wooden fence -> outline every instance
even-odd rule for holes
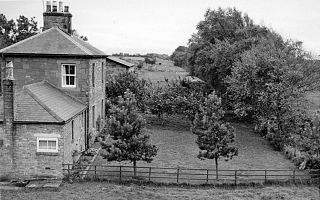
[[[93,165],[88,169],[88,165],[81,165],[63,164],[63,170],[65,175],[69,178],[77,178],[82,179],[86,178],[103,180],[122,181],[138,180],[141,181],[163,183],[172,183],[203,184],[232,184],[237,185],[243,183],[251,183],[288,182],[299,183],[312,182],[317,183],[320,179],[320,170],[302,170],[282,169],[264,170],[258,169],[254,170],[250,169],[246,170],[245,169],[237,170],[218,170],[218,177],[215,170],[211,169],[174,168],[150,167],[136,167],[136,176],[134,176],[134,171],[132,166],[119,166],[97,165]]]

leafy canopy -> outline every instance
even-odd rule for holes
[[[5,17],[5,15],[0,13],[0,49],[4,48],[22,40],[23,40],[36,34],[40,31],[39,30],[37,26],[37,21],[35,21],[35,17],[31,17],[29,20],[27,17],[21,15],[15,22],[13,19],[9,20]]]

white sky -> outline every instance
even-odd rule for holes
[[[305,49],[316,55],[320,55],[320,0],[90,0],[65,0],[63,5],[69,5],[69,10],[73,14],[72,25],[80,34],[88,37],[90,43],[109,54],[121,52],[136,53],[162,53],[171,54],[178,45],[186,45],[192,33],[196,32],[196,25],[202,19],[207,8],[215,9],[219,7],[235,7],[239,10],[249,15],[256,23],[264,25],[271,28],[286,38],[302,41]],[[6,15],[7,19],[18,18],[19,14],[28,17],[35,16],[39,26],[43,26],[42,14],[43,12],[43,0],[0,0],[0,12]]]

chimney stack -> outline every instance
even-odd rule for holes
[[[56,2],[58,1],[47,1],[46,4],[46,12],[43,13],[44,20],[43,18],[44,24],[43,31],[51,28],[55,26],[58,27],[65,32],[69,34],[73,33],[72,32],[72,25],[71,23],[72,15],[69,11],[69,7],[68,6],[64,6],[62,1]]]
[[[12,61],[8,62],[7,62],[5,70],[5,77],[3,81],[3,101],[4,117],[4,121],[5,133],[9,135],[9,134],[13,136],[14,132],[14,124],[13,126],[14,118],[14,85],[13,69],[13,65]]]

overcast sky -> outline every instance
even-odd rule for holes
[[[258,24],[262,24],[271,28],[286,38],[302,41],[305,49],[316,55],[320,55],[320,0],[90,0],[65,0],[63,5],[68,5],[71,13],[73,14],[72,25],[80,34],[88,37],[90,43],[109,54],[121,52],[136,53],[160,53],[171,54],[178,45],[186,45],[192,33],[196,32],[196,26],[199,21],[202,20],[206,9],[211,8],[211,9],[233,7],[247,14]],[[4,13],[8,19],[16,19],[20,14],[29,17],[35,16],[40,27],[44,26],[42,16],[43,10],[43,0],[0,0],[0,13]]]

